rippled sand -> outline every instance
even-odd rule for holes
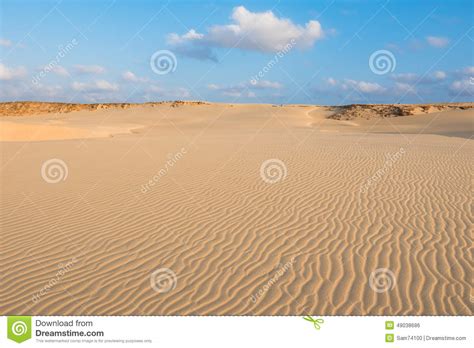
[[[333,113],[326,107],[216,104],[188,105],[160,104],[0,118],[1,174],[1,314],[68,315],[299,315],[307,314],[342,315],[472,315],[474,303],[471,291],[473,270],[471,195],[473,110],[458,110],[395,118],[335,120],[326,118]]]

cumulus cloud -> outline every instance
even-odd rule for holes
[[[464,68],[462,71],[465,75],[472,76],[474,75],[474,66],[471,66]]]
[[[230,86],[228,87],[220,87],[217,89],[222,95],[235,98],[244,97],[254,98],[256,96],[254,92],[251,91],[240,86]]]
[[[77,73],[82,74],[94,74],[92,75],[102,74],[105,72],[105,68],[101,66],[97,65],[75,65],[74,68]]]
[[[67,69],[62,66],[58,65],[53,65],[55,66],[47,66],[43,67],[43,70],[46,71],[50,71],[57,75],[62,77],[66,77],[70,76],[70,75]]]
[[[211,26],[205,34],[197,32],[193,29],[182,35],[172,33],[168,35],[167,42],[178,52],[194,58],[217,60],[211,48],[218,47],[231,48],[268,53],[275,53],[284,49],[290,44],[296,47],[303,49],[312,47],[316,41],[324,38],[324,32],[319,21],[312,20],[303,25],[294,24],[290,19],[277,17],[272,11],[258,12],[252,12],[241,6],[234,8],[231,16],[232,22],[228,24]]]
[[[201,40],[205,37],[203,36],[205,35],[197,33],[193,28],[189,32],[182,35],[181,36],[175,33],[172,33],[168,35],[167,42],[172,45],[176,45],[184,43],[190,41],[194,41]]]
[[[389,88],[384,87],[377,83],[358,80],[349,79],[337,80],[331,77],[325,80],[325,86],[316,87],[316,91],[323,93],[332,93],[338,95],[344,95],[356,91],[362,94],[373,95],[381,95],[389,93]]]
[[[449,87],[449,90],[451,95],[460,96],[474,96],[474,78],[469,78],[471,79],[466,79],[453,81]]]
[[[64,89],[61,85],[56,85],[32,84],[22,83],[18,81],[8,81],[8,88],[0,88],[0,100],[10,101],[13,100],[34,100],[57,101],[63,101],[68,100],[66,95],[64,93]]]
[[[234,8],[231,18],[233,19],[233,24],[223,25],[217,25],[210,28],[208,36],[210,41],[222,47],[238,47],[243,49],[270,52],[277,52],[282,49],[293,40],[296,41],[298,46],[306,48],[312,46],[315,41],[323,37],[323,31],[319,22],[314,20],[308,22],[304,27],[299,25],[294,24],[291,20],[283,18],[279,18],[271,11],[252,13],[242,6]]]
[[[11,47],[13,43],[10,40],[6,39],[0,38],[0,46],[7,47]]]
[[[447,77],[447,73],[440,70],[426,75],[422,75],[414,73],[403,73],[395,74],[391,75],[391,78],[396,81],[402,83],[414,83],[429,84],[433,84],[445,81]]]
[[[254,92],[248,91],[243,91],[229,88],[229,89],[223,91],[222,94],[225,96],[236,98],[245,97],[251,98],[255,98],[256,96]]]
[[[449,43],[450,42],[448,38],[444,37],[429,36],[425,38],[427,42],[430,46],[438,48],[442,48],[446,47]]]
[[[35,97],[46,98],[54,98],[62,95],[63,89],[63,87],[59,85],[49,85],[37,84],[33,86],[32,85],[32,90],[35,94]]]
[[[363,93],[370,94],[381,94],[387,91],[388,90],[384,87],[383,87],[377,83],[372,82],[360,81],[348,79],[346,79],[341,85],[342,89],[346,90],[353,89]]]
[[[274,82],[266,80],[257,80],[259,81],[251,82],[250,84],[250,88],[263,89],[279,89],[283,88],[283,85],[282,84],[278,82]]]
[[[443,80],[446,79],[447,75],[446,72],[442,71],[435,71],[432,76],[433,76],[433,78],[439,81],[439,80]]]
[[[420,75],[415,73],[397,73],[399,74],[395,74],[391,75],[391,78],[396,81],[398,81],[404,83],[411,83],[415,82],[419,79]]]
[[[169,34],[167,38],[167,43],[172,46],[175,52],[179,54],[200,60],[209,60],[217,62],[217,57],[213,52],[209,42],[204,39],[204,35],[197,33],[193,28],[190,31],[182,35],[181,36],[175,33]]]
[[[91,83],[73,82],[71,86],[73,90],[80,92],[92,93],[95,92],[109,92],[118,91],[119,89],[118,85],[116,84],[111,83],[105,80],[98,80],[96,81]]]
[[[210,84],[206,87],[212,91],[216,91],[225,96],[236,98],[244,96],[249,96],[251,95],[249,90],[247,86],[244,84],[235,85],[231,86],[221,86],[214,84]]]
[[[338,82],[333,78],[329,77],[331,78],[329,78],[325,81],[329,84],[328,85],[332,86],[336,86]]]
[[[158,98],[177,99],[190,99],[191,95],[190,91],[186,88],[181,87],[175,88],[164,88],[158,85],[155,84],[148,86],[145,92],[144,96],[145,100],[152,101]]]
[[[9,67],[1,63],[0,64],[0,80],[8,81],[9,80],[14,80],[22,78],[26,75],[27,72],[25,68],[21,66],[19,67],[13,68],[15,67]]]
[[[467,78],[474,77],[474,66],[469,66],[456,71],[455,71],[454,75],[459,78],[464,79],[462,78]]]
[[[146,78],[142,78],[135,75],[133,72],[129,71],[126,71],[122,73],[122,79],[129,82],[146,82],[147,80]]]
[[[406,83],[404,83],[396,82],[393,88],[393,92],[398,95],[412,94],[416,94],[417,92],[416,87],[413,86],[413,85]]]
[[[218,90],[219,88],[219,86],[215,84],[208,84],[207,87],[208,89],[213,90]]]
[[[222,86],[215,84],[210,84],[206,86],[210,90],[217,91],[226,96],[235,97],[244,97],[242,96],[251,97],[256,97],[254,90],[278,90],[284,87],[281,83],[267,80],[260,80],[253,82],[247,82],[234,85],[226,86]]]
[[[453,71],[444,71],[440,70],[424,75],[413,73],[407,73],[393,74],[389,77],[393,82],[381,85],[377,83],[347,79],[337,80],[331,77],[323,80],[323,84],[314,87],[314,90],[319,93],[330,93],[345,98],[352,91],[357,91],[362,94],[383,96],[388,98],[392,96],[403,96],[410,95],[427,96],[440,91],[444,92],[446,97],[449,95],[453,96],[474,97],[474,66],[468,66],[461,69]]]

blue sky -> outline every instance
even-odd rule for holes
[[[472,101],[474,95],[473,28],[474,18],[472,1],[199,1],[86,0],[41,1],[1,0],[0,60],[0,101],[31,100],[74,102],[138,102],[183,99],[241,103],[297,103],[320,104],[376,103],[411,103]]]

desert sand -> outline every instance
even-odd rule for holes
[[[473,315],[473,286],[471,193],[474,114],[471,104],[412,106],[351,106],[343,108],[305,105],[251,105],[177,102],[173,103],[83,105],[26,103],[0,105],[1,196],[1,314],[69,315]],[[164,272],[165,278],[153,278],[157,271]],[[55,168],[44,168],[55,159]]]

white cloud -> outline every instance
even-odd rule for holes
[[[217,58],[212,49],[209,45],[209,43],[203,40],[204,36],[203,34],[196,33],[194,29],[191,29],[188,33],[181,35],[181,36],[175,33],[172,33],[167,36],[167,43],[172,46],[173,50],[177,53],[186,56],[200,60],[209,60],[217,62]]]
[[[452,95],[461,96],[474,96],[474,78],[470,78],[470,79],[457,80],[453,82],[452,83],[449,88],[450,92]]]
[[[8,88],[0,88],[0,100],[31,100],[60,101],[64,101],[68,100],[68,96],[64,95],[64,90],[62,86],[56,85],[30,84],[26,85],[22,83],[11,81],[8,86]],[[70,98],[70,92],[69,95]]]
[[[393,89],[394,93],[401,95],[410,94],[416,94],[416,92],[417,92],[415,87],[409,84],[405,83],[396,82],[394,87]]]
[[[231,97],[234,98],[244,97],[253,98],[256,96],[254,92],[250,91],[245,91],[233,88],[230,88],[221,92],[225,96]]]
[[[463,69],[464,74],[465,73],[469,75],[474,75],[474,66],[470,66]]]
[[[461,68],[460,75],[467,77],[473,77],[474,75],[474,66],[468,66],[470,67],[466,67],[462,69]]]
[[[48,71],[50,71],[54,73],[59,76],[66,77],[70,76],[69,72],[64,67],[59,65],[54,65],[56,66],[47,66],[43,67],[43,70],[47,72]]]
[[[197,33],[194,29],[191,29],[190,31],[182,35],[181,36],[175,33],[173,33],[169,34],[167,38],[167,42],[172,45],[181,44],[187,42],[187,41],[200,40],[204,38],[204,35],[202,34]]]
[[[393,80],[405,83],[410,83],[415,82],[419,79],[419,75],[415,73],[398,73],[400,74],[395,74],[391,75],[391,77]]]
[[[439,80],[443,80],[446,79],[447,75],[446,72],[442,71],[435,71],[432,75],[435,79]]]
[[[289,45],[304,49],[312,47],[316,41],[324,38],[324,32],[319,22],[315,20],[308,21],[304,26],[295,24],[289,19],[277,17],[272,11],[260,12],[251,12],[242,6],[233,9],[231,17],[232,23],[225,25],[214,25],[209,28],[207,34],[199,33],[193,29],[182,35],[172,33],[168,35],[167,41],[178,52],[199,59],[216,59],[211,47],[224,47],[268,53],[275,53],[284,49]]]
[[[181,87],[171,91],[171,96],[175,97],[176,98],[190,98],[191,96],[191,94],[189,90],[185,88]]]
[[[450,42],[448,38],[444,37],[428,36],[426,39],[429,45],[433,47],[440,48],[446,47],[449,43]]]
[[[146,82],[147,80],[146,78],[142,78],[135,75],[133,72],[129,71],[126,71],[122,73],[122,79],[126,81],[133,82]]]
[[[82,74],[102,74],[105,72],[105,68],[101,66],[97,65],[75,65],[74,68],[77,73]]]
[[[278,82],[274,82],[266,80],[258,80],[253,83],[251,82],[249,86],[249,88],[264,89],[279,89],[283,88],[283,85],[282,84]]]
[[[349,89],[354,89],[360,92],[370,94],[381,94],[387,91],[388,90],[384,87],[383,87],[377,83],[362,81],[358,81],[354,80],[346,79],[342,85],[342,88],[346,90]]]
[[[239,97],[243,95],[243,93],[248,91],[248,87],[246,87],[246,84],[241,84],[230,86],[221,86],[214,84],[210,84],[206,86],[208,89],[219,92],[223,95],[234,97]]]
[[[14,67],[9,67],[1,63],[0,64],[0,80],[14,80],[19,79],[25,76],[27,72],[25,68],[21,66],[20,67],[12,68]]]
[[[158,98],[177,99],[190,99],[191,95],[190,91],[186,88],[181,87],[177,88],[162,88],[161,86],[154,84],[156,85],[149,85],[145,92],[144,98],[149,101],[153,101]]]
[[[410,83],[433,84],[438,83],[444,81],[447,77],[447,73],[443,71],[439,70],[426,75],[421,75],[414,73],[403,73],[395,74],[391,75],[391,78],[396,81],[402,83]]]
[[[253,82],[247,82],[234,85],[226,86],[221,86],[214,84],[210,84],[206,86],[210,90],[217,91],[226,96],[235,97],[256,97],[254,90],[278,90],[284,87],[281,83],[267,80],[261,80]]]
[[[341,94],[342,92],[345,94],[354,90],[364,94],[371,94],[376,95],[385,94],[388,90],[388,88],[384,87],[377,83],[371,82],[362,81],[350,79],[344,79],[343,81],[339,81],[333,78],[329,78],[325,80],[326,86],[315,87],[317,88],[315,90],[321,93],[332,93]]]
[[[0,46],[7,47],[11,47],[13,43],[9,40],[8,39],[4,39],[0,38]]]
[[[337,81],[333,78],[331,77],[327,79],[326,82],[331,86],[335,86],[337,85]]]
[[[255,98],[256,96],[256,94],[254,92],[250,91],[248,92],[247,93],[247,97],[250,98]]]
[[[35,94],[35,96],[43,98],[54,98],[60,96],[63,91],[62,87],[58,85],[54,85],[52,86],[40,84],[35,84],[32,88]]]
[[[148,90],[150,91],[148,92],[158,93],[160,94],[164,92],[164,89],[156,85],[151,85]]]
[[[96,81],[91,83],[73,82],[71,86],[73,90],[81,92],[107,92],[118,91],[119,89],[118,85],[109,82],[104,80],[98,80]]]
[[[234,8],[231,18],[233,19],[233,24],[223,25],[217,25],[210,28],[208,36],[209,41],[223,47],[238,47],[243,49],[270,52],[276,52],[282,49],[293,40],[296,41],[296,45],[304,48],[311,47],[315,41],[323,37],[323,31],[319,22],[314,20],[308,22],[304,27],[299,25],[294,24],[291,20],[283,18],[278,18],[272,11],[260,12],[251,12],[242,6]]]

